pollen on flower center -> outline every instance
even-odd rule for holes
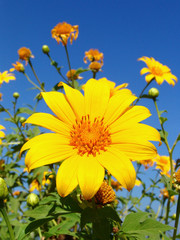
[[[82,156],[82,155],[87,154],[87,156],[91,155],[96,156],[97,153],[100,153],[100,150],[106,151],[106,147],[111,144],[111,138],[110,134],[108,130],[108,126],[105,126],[102,119],[95,118],[93,122],[90,121],[89,116],[83,116],[81,120],[82,121],[76,121],[76,124],[72,126],[74,127],[70,133],[71,138],[70,141],[70,145],[75,147],[73,148],[78,150],[78,154]]]
[[[163,72],[161,68],[157,66],[153,66],[155,67],[152,67],[151,72],[152,70],[152,74],[160,76],[164,75],[163,74]]]

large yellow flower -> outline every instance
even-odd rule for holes
[[[4,82],[9,83],[10,80],[15,80],[16,79],[14,75],[15,74],[9,73],[7,72],[9,71],[5,71],[1,73],[0,71],[0,84],[2,84]]]
[[[135,159],[139,160],[153,158],[156,156],[156,147],[148,141],[160,141],[160,137],[157,130],[149,126],[138,122],[147,118],[151,115],[148,109],[142,106],[131,106],[132,102],[137,99],[128,89],[112,90],[112,86],[115,87],[115,83],[111,82],[104,78],[100,80],[91,79],[84,85],[84,95],[79,91],[72,88],[65,84],[63,84],[66,95],[58,92],[51,92],[41,93],[46,103],[56,116],[45,113],[35,113],[28,118],[25,122],[45,127],[55,133],[45,133],[33,138],[23,145],[21,152],[28,150],[25,160],[25,163],[29,170],[48,164],[56,163],[62,161],[57,174],[56,181],[58,193],[64,197],[73,191],[79,183],[80,188],[85,199],[91,199],[99,189],[104,179],[105,169],[115,177],[120,182],[122,186],[129,190],[133,188],[136,178],[135,170],[132,164],[131,160]]]
[[[52,38],[56,39],[56,40],[59,44],[61,41],[63,45],[67,45],[67,42],[70,37],[70,42],[72,45],[72,41],[77,39],[79,31],[78,28],[80,27],[77,25],[73,26],[65,22],[61,22],[63,23],[59,23],[51,30]]]
[[[171,85],[174,86],[177,81],[177,77],[171,73],[171,70],[167,66],[160,63],[153,58],[151,57],[152,58],[144,57],[140,57],[142,58],[137,59],[146,63],[147,67],[141,69],[140,74],[142,75],[147,73],[147,75],[145,77],[146,82],[148,82],[148,83],[154,79],[159,85],[163,83],[164,81],[164,80]]]

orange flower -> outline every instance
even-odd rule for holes
[[[19,196],[20,195],[20,191],[16,190],[18,191],[14,191],[13,194],[13,196]]]
[[[160,196],[163,196],[164,199],[168,199],[169,197],[169,193],[167,189],[165,188],[163,189],[161,189],[160,192]],[[173,196],[175,195],[171,196],[170,201],[173,202],[175,201],[175,196]]]
[[[26,61],[26,66],[30,58],[34,58],[34,57],[31,52],[31,50],[25,47],[23,47],[18,50],[19,59],[22,60]]]
[[[170,174],[169,175],[170,167],[170,160],[169,156],[161,156],[157,157],[155,161],[156,163],[156,169],[160,169],[161,174],[167,175],[169,178]],[[175,162],[173,160],[173,166],[175,166]]]
[[[90,69],[96,71],[94,72],[99,72],[97,71],[101,70],[102,64],[96,61],[94,61],[90,63],[89,67]]]
[[[72,45],[72,41],[77,39],[79,32],[78,28],[80,27],[77,25],[73,26],[65,22],[62,23],[59,23],[51,30],[52,38],[56,39],[56,40],[58,43],[58,45],[61,41],[63,45],[67,45],[67,42],[70,37],[70,42]]]
[[[15,67],[13,68],[12,69],[11,67],[10,72],[16,71],[15,70],[19,72],[24,72],[25,68],[24,70],[24,65],[21,63],[17,61],[16,60],[16,64],[11,64]]]
[[[177,77],[171,73],[171,70],[167,66],[160,63],[153,58],[151,57],[152,58],[144,57],[140,57],[142,58],[137,59],[146,63],[147,67],[143,68],[140,72],[141,75],[148,73],[147,74],[145,77],[146,82],[151,82],[154,78],[159,85],[163,83],[164,81],[164,80],[171,85],[174,86],[177,81]]]
[[[89,62],[100,61],[101,64],[103,64],[103,53],[100,53],[98,49],[90,49],[90,50],[85,52],[84,62],[87,63],[87,60],[91,61]]]
[[[0,84],[2,84],[4,82],[9,83],[10,80],[15,80],[16,79],[14,75],[15,74],[9,73],[7,72],[9,71],[5,71],[1,73],[0,71]]]
[[[151,159],[147,159],[149,160],[140,160],[140,164],[141,164],[146,168],[144,169],[148,169],[154,165],[154,161]]]
[[[82,77],[80,77],[78,73],[77,75],[76,72],[78,70],[72,69],[68,71],[66,75],[68,79],[73,80],[82,79]]]

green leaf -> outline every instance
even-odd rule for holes
[[[47,216],[54,206],[53,204],[49,205],[44,205],[38,206],[32,210],[28,210],[25,212],[24,213],[25,216],[31,217],[37,219],[39,219]]]
[[[104,217],[104,218],[108,218],[117,222],[121,222],[120,223],[122,222],[117,213],[112,207],[106,207],[98,209],[98,213]]]
[[[35,112],[30,109],[26,107],[20,107],[22,108],[18,108],[16,113],[17,115],[23,113],[27,113],[25,114],[31,115]]]
[[[167,120],[168,119],[164,117],[160,117],[159,119],[161,124],[163,125]]]
[[[75,76],[87,71],[90,71],[90,69],[88,69],[78,68],[75,73],[74,76],[75,74]]]
[[[159,133],[160,133],[161,139],[164,143],[165,140],[165,136],[167,139],[168,135],[168,132],[165,131],[165,133],[161,130],[158,129]]]
[[[167,110],[161,110],[163,111],[159,111],[159,115],[161,116],[165,111],[167,114]]]
[[[89,207],[88,207],[84,209],[81,215],[81,219],[80,224],[82,230],[87,223],[92,223],[94,218],[95,218],[96,215],[95,210]]]
[[[139,240],[143,240],[147,237],[148,237],[152,240],[157,240],[159,237],[161,232],[164,232],[173,229],[173,227],[163,224],[159,222],[152,218],[150,218],[148,213],[142,212],[138,212],[136,213],[132,213],[127,216],[124,221],[121,231],[128,236],[133,236],[137,238]]]

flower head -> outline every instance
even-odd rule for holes
[[[21,62],[17,61],[16,61],[15,65],[14,63],[12,64],[14,67],[15,68],[11,68],[10,71],[11,72],[15,71],[15,70],[19,72],[24,72],[25,70],[24,66]]]
[[[1,125],[0,124],[0,138],[5,138],[3,137],[5,137],[5,133],[2,131],[1,130],[5,130],[5,127]],[[0,139],[0,145],[2,142],[2,140]]]
[[[90,62],[99,61],[102,65],[103,63],[103,57],[104,59],[103,53],[99,52],[99,50],[97,49],[90,49],[90,50],[85,52],[84,62],[85,62],[86,64],[88,59]]]
[[[163,196],[164,199],[168,199],[169,197],[169,193],[167,189],[168,188],[163,188],[165,189],[161,189],[160,192],[160,196]],[[173,194],[170,199],[171,202],[174,202],[175,201],[175,197]]]
[[[52,38],[56,39],[56,40],[58,43],[58,45],[61,41],[63,45],[67,45],[68,40],[70,37],[70,42],[72,45],[72,41],[77,39],[79,32],[78,28],[80,27],[77,25],[73,26],[65,22],[61,22],[63,23],[59,23],[51,30]]]
[[[160,169],[160,173],[165,175],[170,176],[169,171],[170,173],[170,160],[169,156],[159,156],[155,159],[156,165],[156,169]],[[175,166],[175,162],[173,160],[173,166]]]
[[[152,158],[156,156],[157,152],[156,148],[150,141],[160,141],[160,136],[157,130],[145,124],[139,123],[151,115],[148,109],[142,106],[132,106],[133,101],[137,99],[128,89],[124,89],[116,90],[114,95],[111,95],[112,89],[112,82],[104,79],[100,80],[91,79],[84,85],[84,95],[79,91],[63,83],[65,94],[58,92],[51,92],[41,93],[46,103],[56,116],[45,113],[35,113],[28,118],[25,123],[29,123],[45,127],[55,133],[45,133],[31,139],[23,145],[21,152],[28,150],[25,160],[25,163],[29,170],[45,165],[63,161],[59,168],[56,179],[57,190],[60,195],[64,197],[70,193],[79,185],[85,199],[91,199],[99,189],[103,181],[106,169],[118,180],[123,187],[129,190],[134,187],[136,176],[135,170],[131,161],[134,159],[139,160]]]
[[[78,71],[74,69],[72,69],[68,71],[66,75],[69,80],[74,80],[81,79],[83,78],[79,76],[79,74],[75,73]]]
[[[89,68],[94,71],[96,72],[100,71],[102,67],[102,63],[96,62],[98,61],[94,61],[90,63]]]
[[[2,84],[4,82],[9,83],[10,80],[15,80],[16,79],[14,75],[15,74],[9,73],[7,72],[9,71],[5,71],[1,73],[0,71],[0,84]]]
[[[30,58],[34,58],[34,56],[32,54],[30,49],[25,47],[23,47],[18,50],[19,59],[22,60],[26,61],[26,66]]]
[[[145,160],[141,160],[140,163],[141,164],[145,167],[146,170],[153,166],[154,164],[154,163],[153,159],[149,159]]]
[[[113,191],[112,187],[108,185],[106,181],[103,181],[102,185],[101,186],[95,195],[95,202],[98,204],[103,205],[113,202],[115,200],[115,196],[116,196],[114,191]]]
[[[167,66],[160,63],[153,58],[152,57],[150,58],[146,57],[142,57],[137,60],[142,61],[146,63],[147,67],[141,69],[140,74],[142,75],[147,73],[147,75],[145,77],[146,82],[148,82],[148,83],[154,79],[159,85],[163,83],[164,81],[164,80],[171,85],[174,86],[177,81],[177,77],[171,73],[171,70]]]

